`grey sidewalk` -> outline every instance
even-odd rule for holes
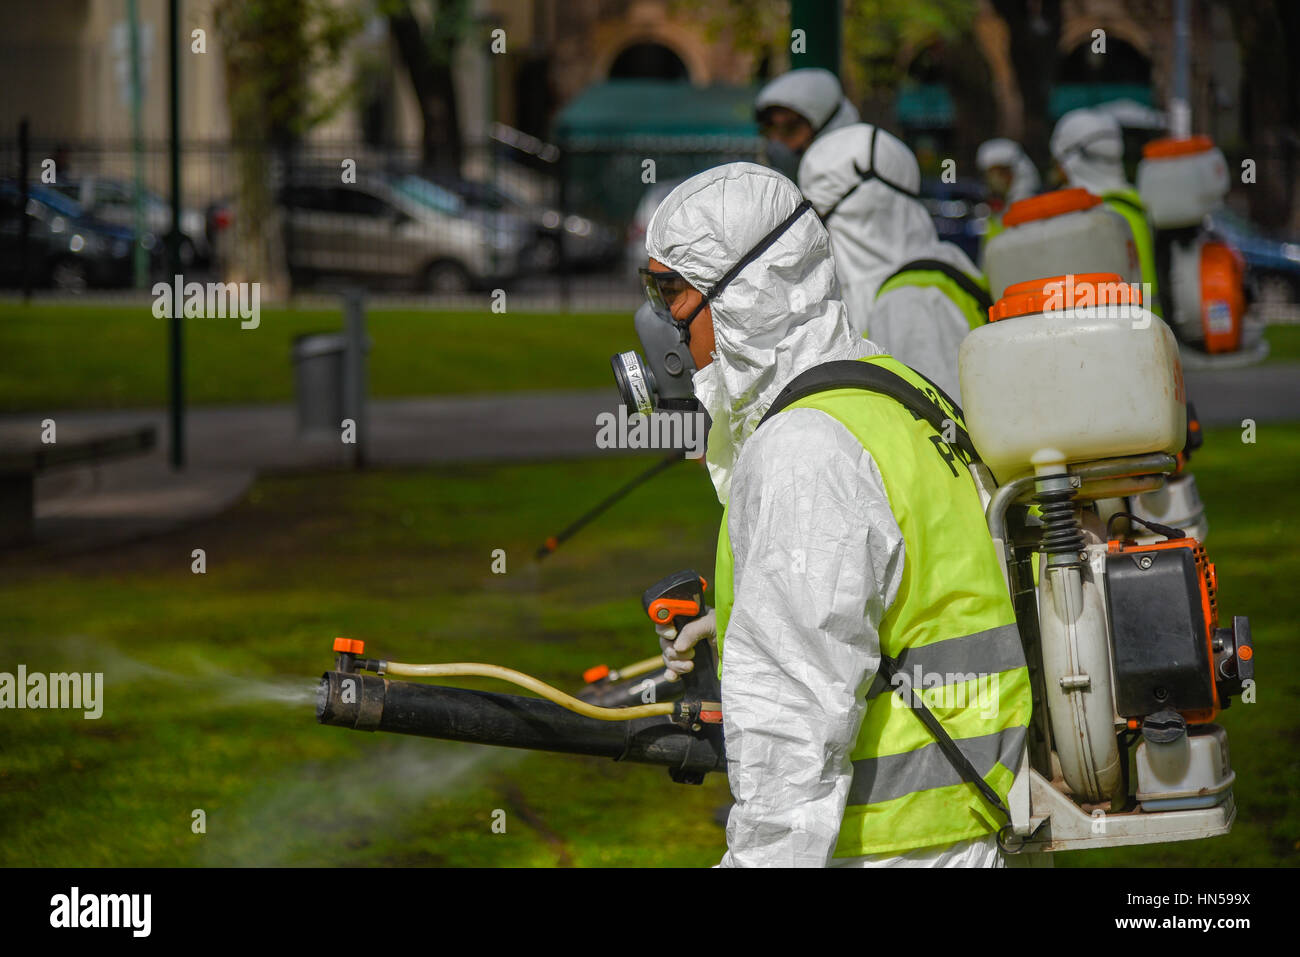
[[[37,539],[64,548],[79,548],[141,536],[215,515],[239,501],[258,473],[349,467],[352,449],[334,435],[308,441],[297,436],[294,407],[288,404],[191,408],[187,417],[188,469],[177,475],[167,465],[167,416],[165,410],[35,413],[0,416],[0,433],[39,433],[41,418],[53,418],[61,431],[102,430],[150,423],[158,428],[159,446],[152,453],[96,466],[54,471],[37,478]],[[600,450],[595,443],[597,414],[619,408],[613,387],[601,390],[370,401],[368,461],[371,467],[403,467],[463,462],[499,462],[593,457],[629,453]],[[1204,426],[1239,426],[1247,417],[1258,423],[1300,420],[1300,364],[1275,364],[1236,369],[1186,370],[1186,385]]]
[[[100,465],[63,468],[38,475],[35,487],[37,543],[60,550],[74,550],[141,537],[218,514],[240,501],[257,474],[350,467],[353,449],[336,434],[302,439],[297,433],[294,406],[276,405],[195,407],[187,414],[187,469],[177,474],[168,465],[168,420],[166,410],[78,411],[0,415],[0,436],[39,436],[43,418],[53,418],[60,435],[90,434],[149,424],[158,429],[159,445],[149,454],[113,460]],[[499,462],[591,457],[613,454],[595,446],[597,414],[618,409],[617,393],[612,386],[606,390],[370,401],[367,454],[368,466],[377,468],[475,462]]]

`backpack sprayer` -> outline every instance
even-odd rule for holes
[[[967,336],[959,360],[967,426],[983,461],[972,466],[993,491],[987,505],[988,527],[1005,567],[1030,670],[1035,705],[1024,763],[1011,787],[1006,850],[1056,850],[1197,839],[1227,833],[1235,816],[1226,733],[1213,719],[1254,682],[1249,620],[1237,616],[1220,628],[1216,574],[1200,541],[1178,529],[1119,511],[1104,521],[1098,503],[1157,490],[1176,469],[1187,435],[1185,396],[1177,344],[1169,328],[1141,305],[1141,293],[1114,274],[1034,280],[1012,285],[991,312],[992,321]],[[1154,541],[1112,534],[1120,520],[1144,527]],[[1030,561],[1038,557],[1037,587]]]
[[[1236,353],[1252,345],[1245,336],[1244,317],[1246,306],[1245,264],[1239,252],[1205,228],[1206,217],[1222,204],[1229,188],[1227,165],[1221,152],[1206,135],[1156,140],[1144,146],[1136,182],[1154,228],[1155,255],[1164,314],[1181,341],[1207,354]]]
[[[1176,468],[1188,434],[1181,364],[1170,328],[1141,307],[1140,293],[1112,274],[1029,281],[1006,288],[989,324],[972,331],[961,348],[960,369],[969,432],[958,445],[983,495],[990,534],[1003,565],[1032,679],[1033,715],[998,841],[1008,853],[1180,841],[1225,834],[1236,817],[1226,733],[1214,720],[1234,696],[1246,696],[1253,683],[1253,651],[1247,618],[1220,628],[1216,572],[1198,538],[1122,510],[1104,519],[1097,503],[1159,491]],[[619,670],[591,668],[578,698],[515,670],[487,664],[409,664],[365,657],[361,641],[335,640],[336,666],[320,678],[316,718],[323,724],[667,766],[674,782],[700,783],[709,772],[726,770],[717,664],[708,641],[696,644],[695,669],[671,683],[657,656]],[[645,591],[641,606],[652,622],[680,627],[704,614],[704,578],[684,570]],[[416,683],[406,677],[493,677],[530,690],[541,698]],[[1145,529],[1144,542],[1112,532],[1117,523]],[[944,416],[936,389],[928,421]]]
[[[1038,277],[1108,275],[1136,287],[1143,280],[1136,246],[1127,220],[1086,190],[1077,188],[1052,191],[1013,203],[1003,219],[1005,230],[989,241],[985,251],[985,266],[994,300],[1002,298],[1017,283],[1045,283],[1051,281]],[[1201,443],[1200,428],[1193,410],[1188,411],[1186,441],[1174,476],[1160,487],[1132,498],[1128,503],[1114,499],[1100,503],[1104,513],[1129,512],[1137,518],[1186,529],[1196,538],[1204,540],[1209,530],[1194,476],[1186,470],[1187,459]],[[1161,291],[1170,288],[1161,281]],[[1146,311],[1152,321],[1161,321]]]

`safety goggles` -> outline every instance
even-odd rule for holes
[[[811,130],[811,126],[806,119],[798,117],[777,120],[770,117],[760,116],[758,120],[759,132],[762,137],[766,139],[792,137],[799,132],[800,128],[806,126]]]
[[[671,270],[651,270],[647,268],[640,268],[639,274],[647,299],[659,315],[670,316],[673,306],[693,287],[678,273]]]
[[[699,303],[686,319],[678,319],[672,316],[671,307],[692,286],[675,271],[660,271],[641,268],[639,272],[650,304],[661,317],[670,319],[682,336],[682,341],[689,344],[690,340],[689,327],[701,310],[720,294],[731,281],[775,243],[778,238],[806,211],[812,207],[811,201],[804,199],[793,212],[754,246],[703,295]]]
[[[868,182],[876,181],[905,196],[914,199],[919,198],[919,193],[894,182],[875,171],[874,158],[877,127],[873,126],[870,135],[868,155],[868,167],[864,171],[854,160],[854,169],[859,177],[859,181],[841,196],[823,213],[818,213],[823,225],[835,212],[842,203],[855,193],[857,189]]]

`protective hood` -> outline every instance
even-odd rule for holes
[[[1040,177],[1037,169],[1019,144],[1012,140],[1004,138],[997,138],[984,142],[978,149],[976,159],[978,169],[983,173],[996,166],[1005,166],[1012,170],[1012,180],[1005,199],[1008,204],[1036,195],[1040,187]]]
[[[727,502],[732,462],[782,388],[801,372],[825,361],[875,354],[880,351],[853,331],[839,293],[828,233],[810,209],[795,219],[782,235],[732,279],[710,304],[715,338],[714,361],[694,375],[696,394],[713,420],[706,460],[721,502]],[[684,181],[660,204],[647,228],[646,245],[649,256],[681,274],[695,288],[706,293],[738,262],[796,210],[803,200],[794,184],[780,173],[752,163],[732,163],[712,169]]]
[[[806,68],[791,71],[773,80],[760,90],[755,103],[756,113],[773,106],[786,108],[806,118],[817,136],[856,122],[859,118],[856,108],[844,97],[839,80],[829,71],[818,68]]]
[[[1054,158],[1064,171],[1071,187],[1083,188],[1099,196],[1130,188],[1125,178],[1123,163],[1123,143],[1120,125],[1112,115],[1086,108],[1071,111],[1062,116],[1054,130],[1050,142],[1050,148]]]
[[[871,309],[880,285],[905,262],[921,259],[938,259],[974,276],[979,273],[975,266],[957,246],[939,240],[931,215],[919,200],[906,194],[919,191],[920,173],[916,157],[906,145],[886,131],[861,122],[818,138],[808,149],[799,167],[799,187],[822,217],[834,208],[825,224],[830,233],[837,273],[852,325],[860,335],[866,332]]]

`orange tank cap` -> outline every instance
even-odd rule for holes
[[[1140,288],[1124,281],[1118,274],[1104,273],[1090,273],[1029,280],[1008,286],[1002,297],[990,310],[990,321],[1067,309],[1107,305],[1141,305],[1142,299]]]
[[[1214,148],[1214,144],[1210,137],[1203,135],[1197,135],[1185,138],[1165,138],[1152,141],[1144,145],[1142,151],[1143,157],[1147,159],[1170,159],[1209,151]]]
[[[1004,226],[1010,227],[1033,221],[1051,218],[1068,213],[1086,210],[1101,204],[1103,199],[1081,188],[1070,188],[1057,190],[1017,201],[1009,207],[1002,220]]]
[[[343,637],[335,637],[333,645],[333,651],[338,652],[361,654],[364,652],[364,641],[357,639],[351,639]]]

